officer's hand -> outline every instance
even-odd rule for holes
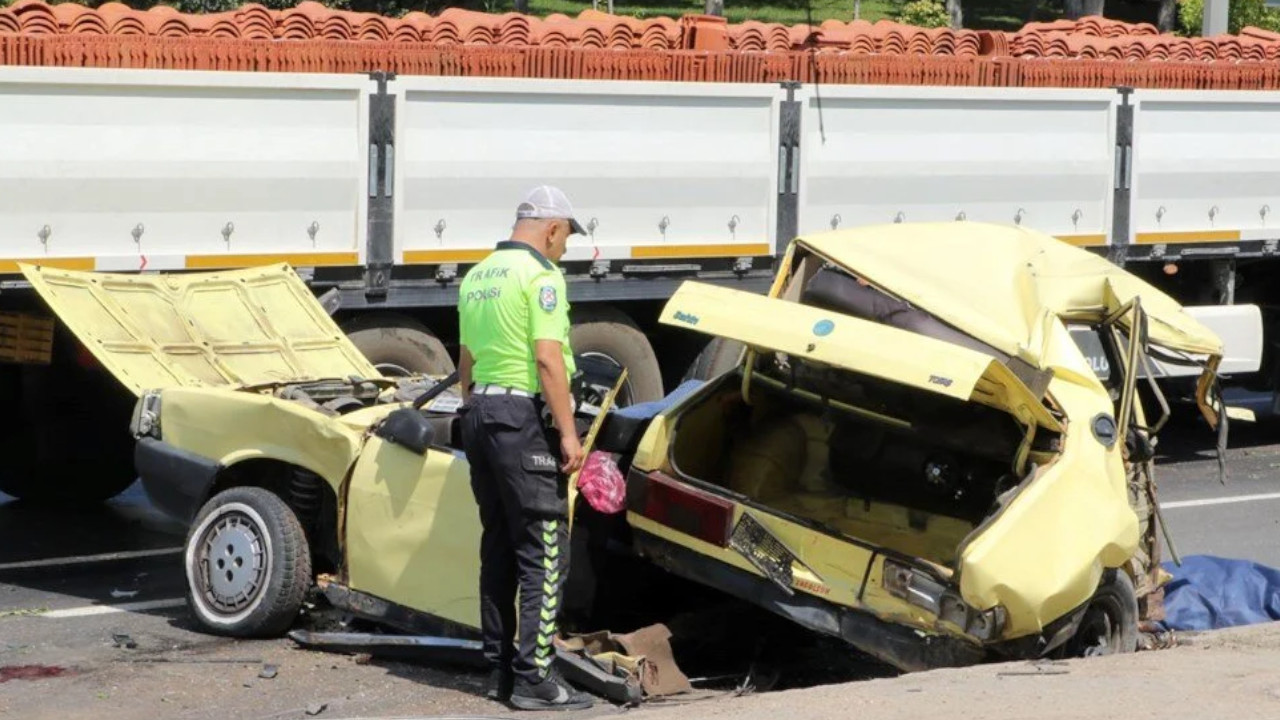
[[[584,452],[580,441],[576,435],[562,435],[561,442],[562,472],[569,475],[581,469],[584,462]]]

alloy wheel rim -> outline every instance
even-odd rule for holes
[[[262,591],[266,583],[267,569],[266,545],[263,530],[248,516],[240,512],[228,512],[208,527],[201,537],[196,561],[202,594],[210,606],[219,613],[234,614],[249,606]]]

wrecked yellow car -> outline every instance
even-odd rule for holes
[[[1222,350],[1218,339],[1166,296],[1104,260],[1029,230],[961,222],[871,227],[799,238],[790,245],[768,297],[687,281],[666,304],[661,322],[711,336],[719,356],[736,360],[704,382],[690,382],[661,402],[616,410],[582,403],[582,430],[594,421],[595,448],[615,454],[627,475],[626,514],[602,519],[576,501],[574,536],[589,517],[593,550],[572,553],[569,587],[614,588],[613,602],[647,606],[622,581],[667,599],[694,598],[694,588],[753,604],[906,670],[1016,657],[1133,650],[1140,621],[1159,615],[1160,582],[1152,446],[1163,417],[1150,423],[1136,392],[1139,367],[1150,358],[1204,365],[1197,401],[1210,423],[1221,423],[1213,378]],[[458,436],[458,396],[450,378],[385,378],[357,351],[288,266],[171,276],[86,273],[23,266],[27,279],[88,349],[139,398],[132,422],[138,473],[156,505],[192,523],[184,555],[192,612],[211,631],[241,636],[280,634],[296,620],[306,592],[318,585],[332,605],[404,632],[468,638],[478,629],[479,523]],[[1101,380],[1071,338],[1081,328],[1096,333],[1113,370]],[[588,618],[579,628],[627,630]],[[599,561],[602,547],[626,560]],[[637,563],[657,573],[638,582]]]
[[[628,479],[627,520],[640,553],[672,572],[744,598],[818,632],[832,635],[904,670],[964,664],[991,658],[1134,651],[1140,622],[1160,613],[1155,487],[1151,476],[1154,435],[1165,418],[1150,423],[1136,391],[1139,367],[1151,357],[1204,365],[1197,400],[1210,422],[1220,422],[1213,377],[1223,350],[1217,337],[1160,292],[1105,260],[1030,230],[975,223],[879,225],[800,238],[791,245],[768,297],[686,282],[665,306],[662,321],[742,346],[739,362],[654,418],[636,447]],[[1092,370],[1070,332],[1095,331],[1114,368],[1104,383]]]
[[[49,306],[104,367],[138,397],[129,429],[136,440],[135,469],[155,506],[189,525],[184,555],[190,611],[207,631],[238,637],[281,635],[293,625],[312,589],[337,609],[413,636],[415,649],[455,659],[479,660],[479,520],[461,447],[456,377],[385,377],[356,349],[293,270],[284,264],[236,271],[162,275],[88,273],[22,265],[22,272]],[[557,654],[565,676],[615,700],[634,701],[645,687],[629,656],[602,650],[615,668],[607,671],[571,651]],[[593,438],[626,374],[580,357],[581,368],[606,367],[604,375],[576,378],[577,420],[584,437]],[[649,647],[663,640],[655,632],[609,639],[623,647]]]

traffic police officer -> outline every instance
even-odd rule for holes
[[[556,187],[538,186],[519,206],[512,236],[466,274],[459,291],[460,353],[459,376],[465,407],[462,435],[482,524],[480,587],[484,654],[493,667],[489,696],[524,710],[590,708],[591,697],[575,691],[551,669],[563,585],[568,573],[567,476],[582,467],[583,453],[574,422],[569,380],[575,368],[569,341],[569,321],[564,279],[555,264],[563,255],[569,235],[583,233],[564,194]],[[519,593],[519,644],[515,649],[517,589]],[[542,419],[548,409],[553,428]]]

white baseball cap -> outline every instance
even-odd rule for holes
[[[574,217],[573,209],[564,193],[557,187],[546,185],[541,185],[530,191],[523,202],[518,205],[516,214],[518,219],[562,219],[569,220],[572,234],[587,234],[583,228]]]

